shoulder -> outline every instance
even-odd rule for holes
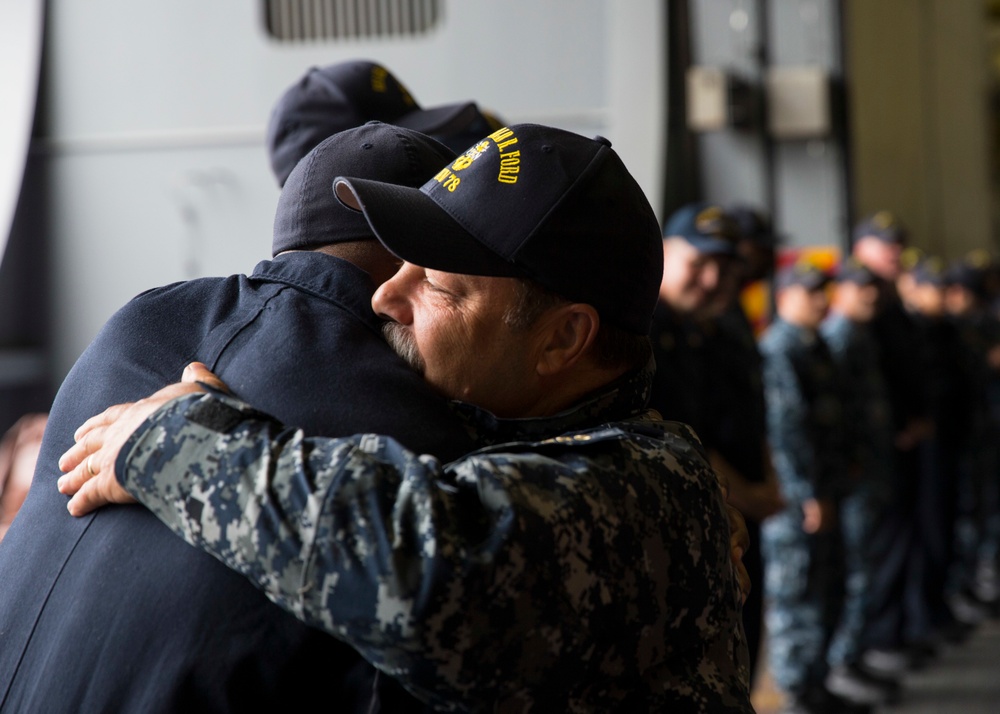
[[[481,483],[492,481],[501,482],[507,488],[514,484],[569,494],[576,493],[603,493],[615,499],[620,498],[623,490],[645,494],[651,507],[660,507],[677,493],[695,487],[713,492],[718,490],[718,481],[709,464],[701,443],[690,427],[683,423],[660,420],[652,413],[633,420],[610,423],[591,429],[565,433],[538,442],[514,442],[481,449],[451,464],[448,468],[463,478],[474,478]]]

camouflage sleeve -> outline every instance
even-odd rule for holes
[[[606,441],[589,433],[472,454],[445,467],[432,457],[415,455],[387,437],[307,438],[231,398],[195,394],[167,404],[131,436],[115,466],[123,485],[176,533],[250,578],[275,602],[304,621],[340,637],[423,700],[443,709],[568,711],[567,691],[605,704],[643,697],[689,699],[694,688],[706,702],[740,700],[746,693],[743,645],[722,498],[710,469],[690,445],[664,446],[674,437],[633,435],[622,449],[611,426]],[[691,711],[721,711],[707,704]]]
[[[435,683],[423,680],[420,643],[426,608],[440,596],[437,585],[448,581],[459,544],[434,530],[435,523],[459,523],[489,531],[490,524],[475,523],[480,513],[463,515],[455,512],[460,491],[439,480],[443,469],[433,457],[418,457],[387,437],[360,435],[348,438],[311,440],[232,398],[194,394],[167,404],[133,435],[120,454],[116,469],[123,486],[177,534],[251,579],[268,597],[303,621],[349,641],[378,666],[394,674],[407,673],[406,684],[429,700]]]
[[[798,503],[818,496],[814,488],[817,477],[817,466],[814,451],[808,437],[808,404],[800,386],[797,371],[787,350],[771,349],[764,353],[763,370],[768,432],[774,465],[785,500]]]

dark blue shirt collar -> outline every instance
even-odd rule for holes
[[[382,321],[376,316],[371,307],[371,300],[375,287],[369,275],[349,261],[316,251],[293,251],[278,255],[274,259],[262,261],[255,267],[251,279],[286,284],[325,300],[339,305],[380,334]]]

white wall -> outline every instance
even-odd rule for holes
[[[0,4],[0,105],[4,108],[0,115],[0,260],[2,256],[11,227],[22,180],[34,113],[41,53],[44,3],[40,0],[22,0]]]
[[[659,196],[662,158],[662,7],[656,0],[545,0],[458,0],[444,3],[445,19],[439,29],[421,38],[312,43],[292,46],[275,43],[264,35],[259,3],[246,0],[176,0],[138,3],[127,0],[50,0],[45,93],[48,122],[44,137],[36,142],[32,156],[50,172],[47,222],[52,242],[54,379],[58,382],[110,314],[136,293],[154,286],[201,275],[249,272],[258,260],[269,257],[271,221],[277,194],[263,146],[264,126],[274,100],[310,66],[361,57],[378,60],[399,76],[423,106],[471,98],[511,122],[535,121],[608,137],[651,197]]]

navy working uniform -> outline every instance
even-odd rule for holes
[[[750,711],[737,581],[729,557],[728,530],[711,527],[726,518],[716,478],[689,429],[644,412],[652,369],[629,372],[592,398],[552,418],[501,420],[465,404],[466,415],[490,438],[505,441],[450,463],[409,451],[392,439],[371,434],[336,440],[309,438],[224,395],[191,395],[169,403],[134,433],[121,452],[115,469],[123,485],[179,535],[245,574],[283,607],[309,623],[338,635],[434,704],[477,711]]]
[[[73,444],[73,431],[87,418],[114,403],[134,401],[175,380],[190,360],[201,360],[224,377],[239,394],[317,434],[347,434],[370,428],[394,435],[403,443],[448,458],[467,452],[474,442],[446,405],[385,343],[369,302],[375,287],[367,274],[349,262],[317,252],[291,252],[259,264],[251,276],[200,279],[152,290],[135,298],[110,319],[67,376],[54,401],[31,493],[0,549],[0,709],[12,712],[226,712],[304,710],[315,704],[317,693],[334,699],[348,711],[371,712],[374,670],[351,648],[283,613],[241,576],[179,540],[143,507],[106,508],[81,519],[71,518],[56,487],[58,456]],[[330,237],[326,231],[350,228],[320,203],[300,200],[288,185],[282,195],[298,208],[298,221],[276,222],[276,250]],[[359,130],[369,147],[361,156],[389,172],[380,150],[399,151],[371,126]],[[422,706],[382,675],[374,684],[385,687],[384,712]],[[351,221],[356,217],[336,203],[324,172],[304,173],[305,165],[298,177]],[[425,172],[437,170],[432,150]],[[389,695],[405,697],[409,704],[387,701]],[[423,154],[406,141],[413,159]],[[451,155],[441,146],[440,163]]]
[[[992,554],[980,560],[980,550],[990,542],[987,530],[990,516],[997,511],[997,446],[996,431],[990,411],[990,395],[995,379],[990,363],[990,354],[1000,342],[1000,321],[984,306],[987,257],[975,251],[951,264],[945,275],[947,289],[954,299],[957,292],[965,295],[968,303],[964,310],[950,311],[949,318],[954,324],[962,345],[963,373],[968,375],[971,389],[968,420],[970,431],[960,465],[959,493],[956,532],[956,556],[958,560],[950,577],[952,592],[964,594],[970,591],[983,601],[994,602],[997,598],[992,564],[995,558]]]
[[[919,472],[918,452],[916,448],[895,446],[890,489],[891,495],[877,515],[872,540],[873,557],[877,565],[872,582],[871,599],[871,618],[865,633],[865,647],[873,651],[873,655],[902,652],[910,642],[928,637],[918,624],[927,608],[921,589],[913,586],[914,568],[922,560],[916,520],[918,501],[917,479]],[[880,308],[872,324],[872,333],[877,341],[880,369],[886,382],[895,438],[918,422],[929,419],[926,390],[925,346],[894,285],[880,279]],[[856,230],[856,235],[885,235],[885,240],[902,241],[906,235],[897,223],[891,223],[878,234],[865,223]],[[874,660],[866,656],[865,665],[872,665]]]
[[[770,673],[781,689],[799,698],[822,690],[827,671],[826,654],[831,623],[840,605],[835,589],[838,581],[839,539],[834,531],[808,534],[803,529],[803,503],[808,500],[836,500],[842,475],[838,457],[841,421],[837,374],[827,347],[816,331],[797,327],[779,318],[774,321],[761,338],[768,423],[774,465],[787,507],[764,522],[761,533],[765,569],[766,625],[768,639]]]
[[[916,521],[922,559],[918,570],[924,605],[916,621],[929,640],[963,629],[957,622],[948,600],[948,577],[955,562],[955,535],[962,458],[967,449],[974,426],[974,401],[976,389],[957,326],[944,314],[943,305],[938,313],[924,309],[911,312],[911,317],[925,344],[925,377],[928,410],[935,425],[934,434],[916,447],[920,457]],[[909,271],[914,284],[939,293],[943,303],[944,265],[938,258],[925,258]]]
[[[828,651],[828,661],[832,668],[856,666],[861,661],[863,635],[869,604],[871,582],[875,565],[870,546],[871,535],[875,526],[875,515],[890,496],[889,492],[892,464],[892,422],[887,390],[878,361],[877,347],[869,324],[856,322],[839,313],[831,313],[821,326],[821,333],[841,374],[844,434],[849,477],[838,511],[839,525],[844,545],[844,601],[839,623]]]

